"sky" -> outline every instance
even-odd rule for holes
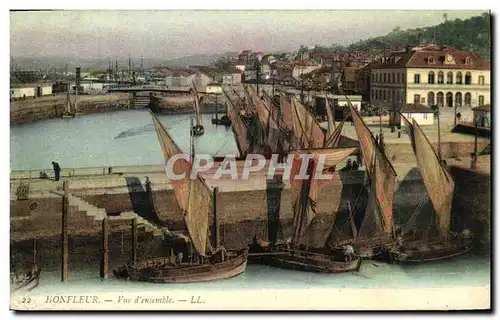
[[[155,58],[174,58],[196,54],[209,54],[241,51],[245,49],[268,52],[285,51],[297,49],[301,45],[330,45],[334,43],[347,44],[370,37],[384,35],[396,27],[404,29],[429,26],[444,22],[443,14],[447,13],[449,20],[458,18],[463,19],[481,14],[485,11],[318,11],[160,11],[64,11],[10,12],[10,43],[11,57],[35,57],[48,56],[89,58],[128,57],[129,53],[134,57]]]

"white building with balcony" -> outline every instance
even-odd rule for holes
[[[376,105],[384,106],[391,110],[392,108],[399,109],[405,104],[420,104],[428,106],[438,105],[442,107],[451,107],[465,108],[479,107],[490,103],[490,64],[472,52],[458,50],[452,47],[443,47],[435,45],[423,45],[415,48],[393,53],[389,56],[371,65],[371,102]]]

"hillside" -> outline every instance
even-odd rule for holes
[[[480,16],[476,16],[465,20],[457,19],[444,22],[438,25],[422,28],[403,30],[397,27],[387,35],[368,39],[357,42],[347,47],[350,50],[363,50],[373,48],[402,48],[407,45],[413,45],[430,42],[442,45],[454,46],[458,49],[476,52],[486,60],[490,60],[490,35],[491,17],[488,12]]]

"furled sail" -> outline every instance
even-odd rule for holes
[[[338,125],[340,126],[336,127],[332,134],[329,137],[328,135],[326,136],[327,138],[325,142],[325,147],[328,148],[337,148],[340,143],[343,127],[345,122],[344,120]]]
[[[183,158],[179,158],[174,162],[172,170],[174,174],[179,175],[186,173],[184,179],[176,180],[171,181],[174,191],[175,196],[181,212],[185,215],[188,209],[189,181],[189,174],[191,165],[190,162]],[[160,121],[151,113],[153,120],[154,127],[164,156],[165,164],[172,157],[179,154],[182,154],[182,152],[171,137]]]
[[[323,131],[320,126],[316,120],[310,113],[305,106],[300,103],[296,98],[292,98],[292,105],[294,110],[293,115],[293,130],[295,135],[298,139],[300,141],[301,147],[306,149],[311,148],[322,148],[324,145],[325,136]]]
[[[261,124],[263,128],[268,128],[268,122],[270,117],[269,112],[269,111],[262,101],[259,97],[257,93],[253,88],[254,87],[250,87],[249,91],[251,91],[249,94],[255,108],[259,121]],[[247,92],[247,87],[245,87],[245,91]]]
[[[327,131],[326,136],[328,138],[334,133],[335,129],[335,122],[334,117],[332,113],[332,111],[329,105],[328,98],[328,96],[325,96],[325,106],[327,115],[328,123]]]
[[[384,232],[390,234],[390,227],[392,223],[392,202],[391,204],[389,221],[388,219],[387,221],[380,205],[380,196],[382,181],[381,181],[384,177],[379,174],[379,161],[378,157],[374,157],[372,162],[372,168],[373,168],[368,201],[362,223],[358,233],[358,239],[380,236],[384,234]],[[391,193],[391,197],[393,194],[393,190],[387,190]]]
[[[366,168],[370,175],[372,170],[371,165],[373,162],[374,146],[372,134],[366,125],[357,111],[353,108],[352,104],[349,103],[350,112],[355,128],[363,156],[367,165]]]
[[[293,235],[292,239],[295,245],[302,243],[306,230],[312,221],[316,213],[315,209],[318,192],[321,188],[331,181],[331,179],[325,180],[315,179],[315,175],[318,168],[319,157],[324,154],[325,160],[323,168],[324,172],[345,159],[357,149],[355,148],[339,148],[337,149],[296,150],[295,149],[293,163],[291,171],[291,193],[293,204],[294,215],[293,222]],[[307,162],[307,171],[310,178],[303,180],[296,177],[300,172],[303,162]],[[300,157],[299,154],[311,154],[310,158]]]
[[[389,234],[392,232],[392,227],[394,194],[396,179],[397,175],[392,165],[383,152],[377,144],[368,128],[356,110],[350,105],[351,114],[355,127],[362,152],[365,159],[366,167],[369,175],[374,185],[374,192],[378,207],[384,219],[384,228],[386,233]],[[374,166],[377,166],[375,171]]]
[[[249,150],[250,146],[249,142],[247,138],[248,132],[247,128],[240,116],[239,111],[235,107],[233,103],[224,89],[223,88],[223,92],[226,98],[227,102],[227,113],[231,121],[232,125],[232,129],[236,138],[237,144],[239,150],[240,156],[246,155]]]
[[[414,130],[413,126],[404,115],[400,113],[401,117],[404,121],[404,123],[406,131],[409,136],[413,151],[415,152],[416,151],[415,146]]]
[[[417,163],[420,169],[423,180],[437,215],[439,232],[442,238],[447,239],[450,230],[451,218],[451,208],[455,184],[453,178],[447,169],[440,160],[428,139],[416,121],[413,118],[413,132],[415,148],[415,154],[417,159]]]
[[[283,118],[285,125],[289,130],[293,130],[293,113],[294,113],[291,100],[289,96],[288,97],[286,93],[281,93],[280,96],[280,107]]]

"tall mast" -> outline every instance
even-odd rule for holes
[[[193,118],[191,115],[190,122],[191,120],[190,139],[190,148],[191,158],[193,162],[194,160],[195,151],[194,146],[194,136],[193,131],[194,123]]]

